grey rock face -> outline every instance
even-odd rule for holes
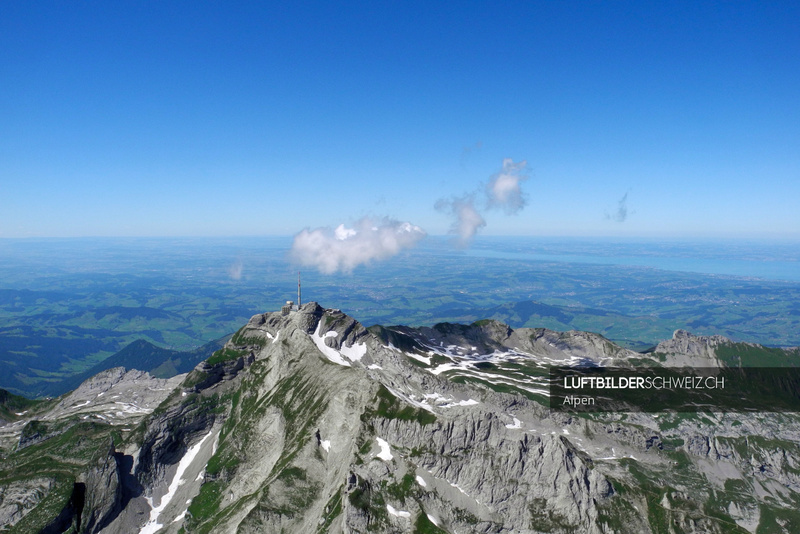
[[[84,482],[86,486],[86,498],[82,512],[81,528],[83,532],[92,534],[99,532],[121,512],[123,504],[123,483],[117,458],[117,453],[111,443],[107,454],[101,455],[87,473]]]
[[[80,526],[82,532],[96,532],[120,512],[125,503],[120,484],[122,474],[117,465],[125,456],[111,447],[110,430],[115,429],[118,434],[129,433],[173,391],[186,375],[167,380],[153,378],[146,373],[115,368],[92,377],[74,391],[58,399],[43,403],[13,422],[0,427],[0,443],[10,454],[0,465],[0,477],[7,476],[13,481],[0,483],[0,525],[20,524],[21,532],[46,529],[57,531],[64,525]],[[43,508],[47,511],[32,513],[38,518],[33,522],[27,515]],[[99,444],[91,441],[106,429]],[[30,477],[18,480],[24,472]],[[39,462],[40,456],[50,461]],[[96,447],[99,452],[97,456],[92,452]]]
[[[0,486],[0,524],[11,528],[25,515],[36,506],[52,487],[52,481],[46,478],[30,478],[22,480],[18,480],[6,485]]]
[[[119,367],[107,370],[87,380],[72,392],[67,394],[48,405],[41,411],[34,413],[11,424],[0,426],[0,443],[12,440],[18,441],[20,446],[24,447],[64,432],[66,428],[62,423],[71,419],[73,422],[84,421],[95,421],[119,425],[123,428],[134,426],[157,407],[187,375],[179,375],[170,379],[157,379],[144,372]]]
[[[800,501],[800,426],[796,415],[656,414],[635,413],[572,415],[549,410],[546,374],[551,365],[623,365],[649,358],[656,364],[717,362],[715,348],[730,342],[718,336],[703,338],[679,331],[651,356],[626,350],[593,333],[510,328],[493,320],[470,325],[438,325],[432,328],[364,327],[346,314],[308,302],[298,312],[257,314],[231,338],[225,349],[159,396],[147,397],[133,386],[129,395],[161,404],[126,434],[125,440],[93,460],[80,479],[87,489],[81,528],[88,532],[120,532],[309,533],[425,532],[492,533],[730,532],[734,527],[748,531],[792,532],[799,518],[786,511]],[[58,403],[62,413],[97,414],[105,396],[126,384],[152,384],[146,377],[115,371],[92,380]],[[0,493],[0,512],[12,522],[32,508],[23,494],[39,491],[34,484]]]
[[[679,329],[674,332],[672,339],[660,342],[656,347],[655,352],[669,355],[666,364],[673,366],[708,367],[716,367],[720,365],[715,350],[719,345],[731,342],[727,338],[720,336],[695,336],[684,330]]]

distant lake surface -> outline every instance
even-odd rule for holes
[[[758,278],[773,280],[800,281],[800,243],[786,242],[749,242],[743,241],[699,242],[589,241],[551,238],[547,239],[515,238],[482,238],[473,247],[462,252],[465,256],[530,261],[648,267],[662,270]]]

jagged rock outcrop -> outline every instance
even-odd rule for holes
[[[687,366],[692,367],[716,367],[720,364],[715,351],[720,344],[731,343],[729,339],[719,335],[709,336],[696,336],[684,330],[679,329],[674,332],[672,339],[663,341],[658,344],[654,352],[666,355],[665,364],[677,367]]]
[[[203,379],[199,382],[193,385],[192,390],[198,392],[207,389],[224,380],[230,380],[236,377],[240,371],[254,362],[255,356],[251,351],[245,356],[240,356],[231,360],[227,360],[216,363],[202,362],[196,366],[195,371],[203,375]]]

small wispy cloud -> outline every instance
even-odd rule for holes
[[[348,273],[360,265],[390,258],[405,249],[412,248],[428,234],[421,228],[408,222],[402,222],[387,218],[376,220],[366,217],[359,220],[351,228],[341,224],[334,229],[327,227],[312,229],[305,229],[295,235],[290,255],[294,261],[303,266],[316,268],[322,274],[332,274],[338,272]]]
[[[480,228],[486,226],[486,222],[477,209],[475,205],[475,195],[473,194],[457,198],[447,199],[441,199],[435,203],[435,208],[439,211],[453,216],[453,222],[451,226],[450,233],[458,236],[458,245],[464,247],[469,244]]]
[[[479,185],[475,191],[463,195],[438,200],[434,205],[437,210],[451,216],[453,220],[449,232],[457,236],[457,246],[467,247],[479,230],[487,225],[482,212],[491,209],[500,209],[509,215],[516,214],[525,207],[526,200],[521,188],[521,183],[529,177],[524,173],[528,163],[524,160],[516,163],[511,159],[506,157],[503,161],[501,170],[490,178],[489,182],[484,186]]]
[[[525,160],[515,163],[510,157],[503,160],[502,170],[491,177],[490,181],[487,185],[486,192],[488,199],[488,206],[491,208],[500,208],[508,214],[516,214],[524,207],[526,202],[521,189],[521,183],[529,177],[524,173],[527,165]]]
[[[605,220],[611,220],[622,223],[626,221],[629,215],[629,211],[627,203],[628,195],[627,191],[619,201],[618,201],[616,209],[612,212],[606,211],[605,216]]]

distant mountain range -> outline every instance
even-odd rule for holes
[[[576,330],[595,332],[634,350],[647,350],[655,345],[642,339],[662,339],[669,336],[674,329],[665,321],[654,316],[637,317],[594,308],[579,306],[558,306],[545,304],[534,301],[523,301],[473,310],[466,310],[462,313],[457,312],[451,319],[462,322],[469,322],[485,318],[491,318],[505,323],[515,328],[546,328],[559,331]]]
[[[623,314],[601,309],[577,305],[563,306],[545,304],[534,301],[522,301],[483,308],[460,310],[453,310],[448,314],[448,320],[460,322],[469,322],[485,318],[495,319],[516,328],[546,328],[559,331],[572,330],[595,332],[627,348],[638,351],[646,351],[656,346],[653,341],[668,338],[675,329],[675,320],[669,312],[640,316]],[[709,331],[728,336],[737,332],[729,332],[724,328],[712,328],[701,313],[696,318],[687,321],[687,328]]]

